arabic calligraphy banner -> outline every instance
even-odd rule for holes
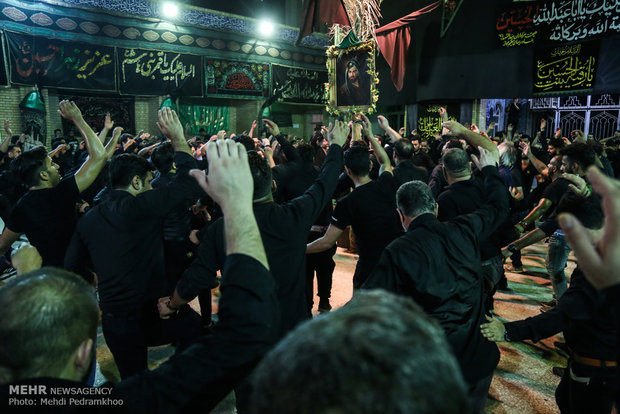
[[[533,22],[534,17],[538,11],[539,6],[535,4],[529,4],[516,3],[508,5],[503,5],[498,8],[497,18],[495,27],[499,43],[501,47],[512,47],[526,45],[534,43],[537,33],[536,29]]]
[[[207,95],[214,95],[253,98],[257,98],[261,99],[268,97],[269,79],[269,64],[263,64],[244,62],[215,59],[206,59],[205,64]]]
[[[272,64],[272,91],[281,88],[288,80],[290,83],[284,90],[282,94],[282,102],[318,104],[324,104],[324,99],[325,85],[328,81],[328,76],[327,71],[321,71],[297,68]]]
[[[426,139],[433,137],[436,132],[441,132],[442,128],[442,121],[438,111],[440,107],[444,107],[448,111],[449,119],[452,120],[457,120],[455,116],[460,113],[460,105],[430,104],[421,104],[418,106],[417,131],[422,137]]]
[[[582,90],[593,89],[599,56],[600,42],[588,42],[579,44],[542,49],[537,49],[535,53],[534,74],[534,93],[556,92]]]
[[[12,83],[47,86],[53,86],[58,88],[107,91],[115,91],[115,69],[113,64],[114,48],[75,42],[68,42],[40,37],[6,32],[6,36],[9,49],[10,78]]]
[[[548,0],[540,2],[539,10],[534,19],[534,23],[540,32],[540,37],[548,40],[560,42],[568,42],[596,38],[608,35],[614,35],[620,33],[620,1],[614,0]]]
[[[170,52],[139,49],[126,49],[118,48],[119,79],[119,90],[120,94],[151,96],[159,96],[169,94],[175,96],[202,96],[202,62],[200,56]]]

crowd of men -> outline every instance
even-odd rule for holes
[[[557,405],[565,413],[610,413],[618,399],[620,264],[620,183],[620,136],[594,142],[579,131],[547,137],[544,119],[533,139],[508,126],[506,134],[450,121],[444,108],[439,109],[443,130],[430,140],[413,133],[406,138],[379,115],[380,136],[365,115],[348,124],[338,121],[317,128],[309,141],[285,136],[270,119],[246,133],[189,136],[173,109],[160,109],[157,126],[161,134],[128,134],[107,115],[98,134],[90,127],[74,102],[62,101],[58,111],[81,135],[63,137],[56,130],[51,152],[25,134],[13,135],[8,120],[0,147],[1,267],[18,271],[0,290],[0,307],[11,310],[0,320],[0,386],[4,406],[19,407],[31,386],[65,387],[87,396],[85,404],[63,405],[63,410],[146,412],[212,408],[234,388],[238,412],[276,413],[359,412],[446,413],[483,412],[494,371],[501,357],[495,341],[538,340],[563,332],[571,356],[556,393]],[[555,298],[542,306],[542,314],[521,321],[505,322],[493,314],[493,294],[507,287],[503,264],[509,256],[513,271],[522,271],[520,249],[549,237],[546,263]],[[329,312],[335,245],[349,227],[359,258],[352,279],[354,298],[344,308]],[[84,391],[92,382],[97,328],[100,323],[122,381],[102,385],[109,399]],[[176,346],[175,356],[155,370],[147,371],[148,347],[171,343]],[[222,294],[216,322],[211,319],[211,290],[218,285]],[[568,283],[564,270],[571,249],[579,262]],[[315,273],[321,317],[312,319]],[[37,394],[37,410],[50,411],[45,395]],[[201,315],[187,304],[198,297]]]

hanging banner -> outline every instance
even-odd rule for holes
[[[596,38],[608,35],[615,35],[620,33],[620,1],[586,0],[548,0],[541,2],[538,12],[534,18],[534,23],[540,33],[540,39],[550,40],[556,42],[568,42]]]
[[[328,76],[327,71],[321,71],[297,68],[272,64],[272,84],[271,91],[277,90],[290,81],[283,91],[281,100],[284,102],[299,103],[320,104],[324,104],[325,85],[328,81]]]
[[[534,93],[572,91],[592,89],[594,85],[600,45],[598,41],[572,45],[541,49],[535,50],[534,69],[534,84],[533,89]]]
[[[3,43],[4,43],[0,36],[0,86],[8,86],[9,84],[7,70],[7,60],[5,55]]]
[[[33,85],[52,86],[57,88],[106,91],[115,91],[114,48],[75,42],[69,42],[8,32],[5,31],[9,50],[9,56],[10,78],[12,83]]]
[[[206,86],[206,92],[207,96],[214,95],[226,97],[237,97],[262,99],[268,97],[269,81],[269,65],[254,63],[214,59],[208,58],[205,62]]]
[[[495,27],[498,40],[501,47],[512,47],[533,44],[537,34],[537,30],[534,24],[534,17],[538,12],[539,6],[535,4],[514,3],[509,5],[502,4],[498,9]]]
[[[169,94],[175,96],[203,96],[202,79],[202,68],[200,56],[170,52],[139,49],[126,49],[118,48],[119,93],[123,94],[149,96],[159,96]]]

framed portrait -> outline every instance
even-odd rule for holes
[[[375,54],[374,43],[370,41],[343,49],[333,46],[327,50],[328,82],[326,90],[327,96],[327,111],[334,116],[346,113],[373,113],[376,108],[376,102],[378,98],[377,79],[375,68]]]

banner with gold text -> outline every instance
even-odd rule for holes
[[[159,96],[169,94],[173,96],[203,96],[202,60],[200,56],[170,52],[140,49],[129,49],[117,48],[119,90],[120,94],[150,96]]]
[[[539,7],[536,3],[515,3],[510,5],[502,4],[498,9],[497,16],[495,24],[495,28],[498,40],[501,47],[511,47],[529,45],[533,44],[537,34],[537,30],[534,25],[534,19]]]
[[[328,75],[327,71],[320,71],[272,64],[272,83],[271,92],[278,89],[290,82],[283,91],[281,100],[284,102],[299,103],[320,104],[324,104],[325,85],[328,81]]]
[[[541,49],[535,51],[533,83],[533,93],[539,93],[574,91],[585,91],[593,88],[599,56],[599,42],[588,42],[578,44]]]

